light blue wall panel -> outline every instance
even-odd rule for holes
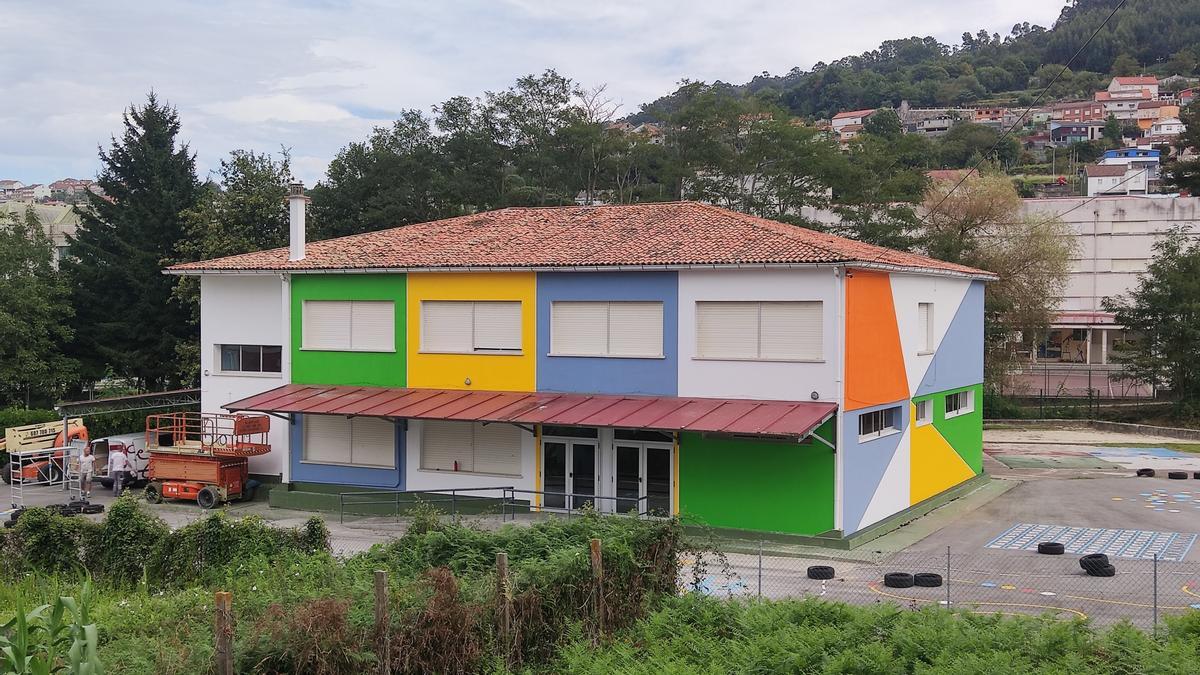
[[[305,415],[295,414],[294,423],[290,425],[290,458],[291,481],[296,482],[322,483],[403,490],[405,485],[405,422],[401,420],[396,422],[395,449],[395,469],[384,469],[363,467],[308,463],[301,461],[304,454],[304,440],[303,427]]]
[[[944,337],[938,346],[927,371],[914,396],[920,396],[978,384],[983,381],[984,322],[984,281],[974,281],[966,292]]]
[[[893,457],[897,451],[907,452],[907,448],[900,448],[900,441],[905,438],[904,431],[909,423],[908,400],[843,413],[843,488],[842,505],[843,515],[842,530],[847,535],[857,531]],[[898,406],[899,432],[859,443],[859,418],[861,414],[883,409]]]

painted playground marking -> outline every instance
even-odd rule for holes
[[[1143,530],[1075,527],[1055,525],[1019,523],[1013,526],[984,546],[993,549],[1036,551],[1038,543],[1054,541],[1063,543],[1068,554],[1104,553],[1113,557],[1140,559],[1152,559],[1157,552],[1161,561],[1182,561],[1196,542],[1198,535],[1194,533],[1160,532]]]

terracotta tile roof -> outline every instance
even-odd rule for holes
[[[861,109],[863,110],[848,111],[840,112],[834,115],[832,119],[835,120],[849,118],[868,116],[876,110],[874,109]]]
[[[1125,175],[1126,171],[1126,166],[1121,164],[1113,165],[1098,165],[1092,164],[1085,167],[1087,177],[1121,177]]]
[[[1118,76],[1113,79],[1120,85],[1158,85],[1158,78],[1151,76]]]
[[[422,270],[600,268],[811,264],[820,263],[862,263],[887,267],[992,277],[991,273],[910,253],[901,252],[697,202],[674,202],[607,206],[515,207],[308,243],[304,260],[289,261],[287,247],[172,266],[170,272],[260,270],[264,271],[386,269]]]

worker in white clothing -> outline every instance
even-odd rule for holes
[[[125,486],[126,477],[129,466],[129,460],[124,450],[117,446],[117,448],[109,452],[108,475],[112,478],[113,484],[114,496],[119,498]]]

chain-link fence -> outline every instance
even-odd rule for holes
[[[684,559],[683,586],[718,597],[779,599],[788,598],[817,598],[854,604],[891,603],[911,609],[937,605],[977,613],[1087,618],[1099,625],[1110,625],[1125,620],[1146,630],[1156,630],[1166,616],[1200,610],[1200,564],[1165,560],[1157,553],[1140,553],[1138,558],[1089,559],[1081,562],[1081,554],[1041,554],[1030,551],[931,551],[896,553],[877,561],[842,561],[786,556],[773,553],[771,543],[763,542],[758,552],[745,547]]]

